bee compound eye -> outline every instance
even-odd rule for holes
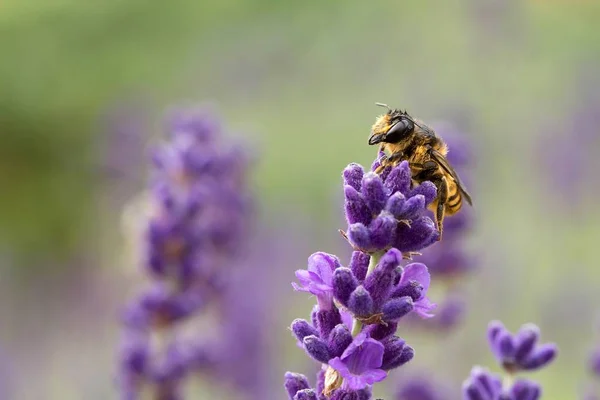
[[[412,128],[412,124],[408,120],[402,119],[391,127],[386,134],[385,142],[393,142],[402,138],[402,137],[410,132]]]

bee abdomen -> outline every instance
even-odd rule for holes
[[[459,211],[462,205],[462,197],[457,185],[453,180],[449,180],[449,191],[448,189],[449,194],[445,205],[447,214],[450,215],[454,214]]]

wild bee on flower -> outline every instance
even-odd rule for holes
[[[420,183],[430,180],[437,188],[437,197],[429,206],[435,216],[435,221],[440,234],[437,240],[441,240],[445,215],[453,215],[461,209],[464,199],[470,206],[472,202],[471,197],[462,183],[459,177],[446,158],[448,148],[444,141],[436,135],[434,130],[422,122],[413,118],[405,111],[391,108],[384,104],[377,103],[377,105],[388,108],[388,112],[378,117],[372,127],[368,145],[379,144],[381,150],[387,154],[380,160],[380,165],[375,172],[379,173],[389,166],[394,166],[405,160],[409,162],[413,183]]]

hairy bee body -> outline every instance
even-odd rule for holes
[[[419,184],[425,181],[430,181],[437,187],[437,198],[428,206],[434,214],[441,240],[443,229],[444,216],[456,214],[461,208],[464,200],[471,204],[471,198],[461,182],[457,174],[446,159],[448,148],[441,138],[435,135],[435,131],[422,122],[413,118],[405,112],[388,108],[388,113],[379,116],[372,127],[372,133],[369,141],[370,145],[379,144],[380,148],[386,155],[376,173],[390,165],[395,165],[405,160],[410,164],[413,183]]]

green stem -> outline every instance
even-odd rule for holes
[[[366,276],[367,276],[373,272],[379,262],[381,258],[385,253],[385,251],[380,251],[374,253],[370,255],[370,260]],[[361,332],[363,327],[363,323],[358,319],[354,318],[353,320],[352,333],[353,336],[357,336]]]
[[[513,385],[514,377],[512,373],[505,373],[503,380],[503,389],[506,390],[510,390],[510,389],[512,386]]]

